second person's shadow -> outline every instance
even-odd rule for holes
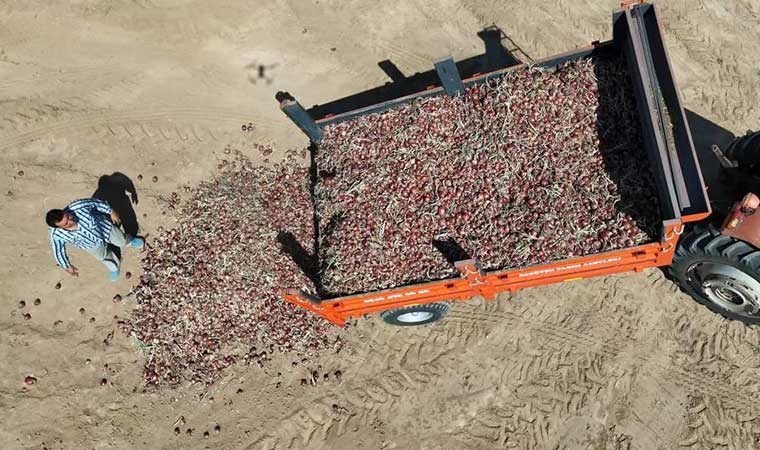
[[[139,230],[139,223],[132,204],[138,204],[138,196],[134,184],[130,178],[124,174],[119,172],[115,172],[110,175],[104,175],[99,178],[97,188],[92,197],[106,201],[117,214],[121,220],[125,233],[130,236],[138,236]],[[111,246],[119,258],[121,258],[121,253],[119,247]]]

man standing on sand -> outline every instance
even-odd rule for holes
[[[53,209],[47,212],[46,221],[50,228],[50,239],[54,258],[57,264],[73,276],[78,276],[78,269],[70,263],[66,250],[66,244],[70,243],[93,255],[105,265],[109,272],[110,281],[116,281],[120,274],[120,260],[108,247],[108,243],[121,247],[128,246],[142,249],[145,241],[139,237],[128,236],[119,228],[120,219],[106,201],[92,198],[74,201],[63,209]]]

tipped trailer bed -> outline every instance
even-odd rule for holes
[[[283,299],[313,312],[341,327],[350,318],[417,305],[467,299],[476,296],[493,299],[501,292],[512,292],[524,288],[592,277],[632,271],[640,272],[647,268],[670,265],[680,236],[686,223],[701,221],[712,213],[689,129],[663,41],[654,6],[646,3],[624,4],[612,14],[613,39],[603,42],[594,42],[589,46],[534,62],[529,66],[551,68],[570,61],[602,55],[619,55],[625,58],[633,84],[637,111],[641,122],[641,134],[647,157],[655,178],[662,222],[659,240],[651,243],[528,267],[489,272],[482,270],[478,261],[470,259],[454,263],[460,273],[459,277],[340,297],[319,299],[300,290],[288,289],[282,291]],[[481,74],[462,81],[451,58],[435,62],[441,86],[339,114],[315,118],[291,97],[281,99],[280,108],[309,137],[313,144],[319,145],[324,127],[364,115],[381,112],[426,96],[459,95],[467,87],[527,66],[520,65]]]

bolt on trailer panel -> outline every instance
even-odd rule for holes
[[[711,212],[698,162],[653,5],[644,3],[613,11],[613,39],[534,62],[530,65],[550,69],[566,62],[606,54],[622,55],[626,58],[633,83],[637,111],[641,119],[643,141],[650,164],[654,172],[661,209],[662,225],[660,241],[628,248],[579,257],[524,268],[484,272],[476,260],[456,262],[460,277],[329,299],[319,299],[297,290],[287,290],[282,293],[285,300],[310,310],[338,325],[344,325],[346,318],[412,305],[447,300],[465,300],[478,294],[490,300],[501,292],[594,276],[641,270],[670,264],[677,242],[685,223],[705,219]],[[530,66],[523,64],[457,81],[458,75],[453,61],[443,59],[436,62],[436,68],[443,82],[441,86],[336,115],[315,120],[303,109],[297,120],[288,114],[310,138],[317,146],[325,126],[360,116],[384,111],[427,96],[456,95],[464,88]],[[445,67],[443,75],[439,67]]]

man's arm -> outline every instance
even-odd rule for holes
[[[50,234],[51,247],[52,247],[54,259],[59,266],[65,269],[69,269],[71,265],[66,251],[65,242],[59,239],[54,236],[54,229],[51,229]]]
[[[95,198],[89,200],[92,202],[94,208],[99,212],[104,214],[109,215],[112,213],[112,209],[110,205],[105,201],[100,199],[93,199]]]
[[[95,209],[99,212],[110,215],[112,223],[116,224],[117,226],[121,224],[121,220],[118,214],[111,207],[106,201],[99,199],[91,199],[95,204]]]
[[[113,223],[119,225],[121,221],[118,215],[111,207],[108,202],[101,199],[93,198],[88,199],[79,200],[70,204],[67,208],[72,211],[75,211],[81,209],[87,209],[91,211],[96,211],[105,215],[109,215]]]
[[[85,199],[77,200],[71,203],[66,207],[69,211],[74,212],[81,210],[86,210],[90,211],[95,210],[103,214],[108,215],[110,214],[112,210],[110,206],[106,201],[99,199],[94,198]]]

